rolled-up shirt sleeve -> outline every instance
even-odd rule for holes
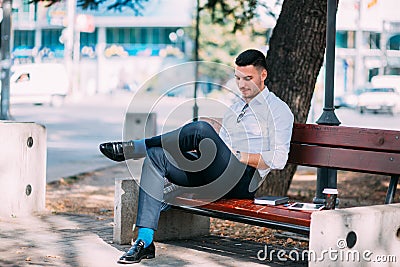
[[[219,134],[220,138],[228,145],[232,145],[230,143],[228,132],[226,130],[224,126],[223,125],[220,129]]]
[[[263,142],[263,148],[261,154],[264,161],[271,169],[283,169],[285,166],[288,159],[288,155],[290,148],[290,143],[292,132],[293,127],[294,117],[288,106],[284,103],[280,103],[280,105],[270,105],[270,114],[268,122],[268,141]]]
[[[232,109],[231,110],[232,106],[225,114],[222,121],[222,125],[219,131],[219,135],[220,137],[228,147],[232,148],[233,144],[232,143],[232,138],[227,128],[227,121],[231,121],[234,120],[235,116],[235,114],[233,110]]]

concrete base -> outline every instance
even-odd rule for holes
[[[34,123],[21,123],[9,121],[2,121],[0,124],[0,145],[1,149],[0,158],[0,217],[17,217],[31,215],[36,212],[43,212],[45,208],[46,165],[46,131],[45,127]]]
[[[316,212],[312,214],[309,250],[310,266],[399,266],[400,260],[400,204],[392,204],[388,205],[382,205],[362,207]]]
[[[157,127],[157,113],[132,113],[128,112],[125,117],[124,126],[124,140],[132,140],[141,139],[147,137],[151,137],[156,135]]]
[[[133,230],[136,218],[139,187],[137,182],[131,178],[118,178],[115,182],[114,222],[113,241],[118,244],[127,244],[131,243],[131,239],[136,236],[136,231]],[[176,239],[184,239],[199,236],[208,235],[210,219],[207,217],[196,215],[176,210],[171,209],[161,213],[158,228],[155,234],[155,240],[160,241]]]
[[[158,228],[158,230],[155,235],[155,240],[158,241],[172,240],[181,239],[185,239],[200,236],[208,235],[210,227],[210,218],[208,217],[197,215],[192,214],[178,210],[171,209],[161,213]]]
[[[113,241],[118,244],[129,244],[133,237],[133,226],[135,222],[136,218],[137,210],[137,200],[139,189],[136,182],[131,178],[116,178],[115,181],[114,213],[114,220]]]

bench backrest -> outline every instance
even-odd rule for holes
[[[400,175],[400,131],[340,126],[331,126],[323,125],[294,123],[288,163],[306,166],[319,167],[325,167],[343,170],[372,173],[387,175]],[[212,118],[202,117],[199,119],[209,122],[218,132],[221,126],[222,119],[218,118]]]
[[[288,162],[300,165],[318,167],[325,167],[344,170],[390,175],[400,175],[400,131],[373,129],[339,126],[331,126],[311,124],[301,124],[295,123],[294,125]]]

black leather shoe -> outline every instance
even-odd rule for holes
[[[145,248],[144,245],[145,245],[143,241],[141,240],[137,240],[134,244],[129,250],[129,251],[124,254],[118,261],[118,263],[122,263],[126,264],[137,263],[141,261],[143,259],[148,259],[155,258],[155,249],[154,242],[152,242],[149,246]]]
[[[111,160],[119,162],[128,159],[133,158],[132,153],[133,155],[134,147],[132,140],[127,142],[114,142],[104,143],[100,144],[99,148],[102,153]]]

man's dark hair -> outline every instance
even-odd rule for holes
[[[245,51],[238,55],[234,63],[238,66],[247,66],[252,65],[257,68],[261,67],[267,70],[266,59],[264,55],[261,51],[254,49],[250,49]]]

